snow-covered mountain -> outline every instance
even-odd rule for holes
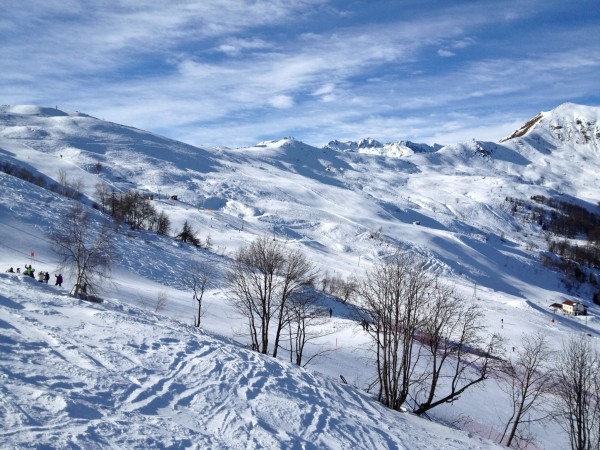
[[[552,145],[552,141],[567,143],[572,142],[580,145],[584,144],[588,144],[597,149],[600,138],[600,124],[598,123],[599,115],[598,108],[591,108],[586,106],[569,103],[565,103],[551,111],[540,113],[525,123],[521,128],[517,130],[510,136],[501,140],[502,143],[517,138],[532,139],[539,142],[542,138],[546,138],[550,141],[548,145]]]
[[[246,345],[239,332],[245,324],[227,304],[222,275],[234,250],[265,234],[302,249],[323,273],[358,277],[398,248],[415,251],[429,260],[429,267],[469,298],[484,302],[489,329],[503,333],[510,345],[518,345],[523,331],[539,330],[550,334],[556,349],[570,333],[584,331],[597,340],[600,330],[589,284],[576,291],[566,292],[560,273],[539,263],[547,244],[540,223],[525,220],[507,199],[528,200],[534,196],[562,199],[596,212],[600,195],[599,108],[566,104],[540,114],[500,143],[474,141],[441,147],[406,142],[382,144],[373,139],[342,143],[334,140],[322,149],[288,138],[241,148],[200,148],[75,112],[32,106],[0,106],[0,163],[25,169],[48,185],[66,178],[76,183],[91,204],[101,192],[136,190],[153,196],[155,207],[169,215],[176,230],[187,220],[202,238],[211,237],[213,251],[201,251],[153,234],[136,232],[119,235],[119,259],[102,305],[80,304],[51,289],[12,275],[0,277],[3,339],[1,373],[7,381],[2,410],[4,429],[0,442],[19,447],[30,441],[53,446],[145,446],[164,448],[194,447],[192,429],[204,429],[198,448],[243,446],[286,448],[479,448],[493,445],[412,417],[384,411],[363,393],[373,377],[364,335],[345,306],[324,298],[336,313],[320,346],[332,351],[309,366],[314,375],[232,347],[226,340]],[[46,236],[71,201],[33,184],[0,172],[0,265],[21,266],[33,258],[37,268],[53,270],[57,262]],[[493,439],[506,406],[498,386],[489,381],[484,391],[465,394],[458,403],[438,408],[432,416],[447,423],[465,417],[462,428]],[[201,335],[188,326],[194,313],[184,274],[191,262],[208,260],[218,274],[208,297],[208,312]],[[585,320],[554,316],[548,304],[577,296],[591,311]],[[548,437],[544,423],[532,427],[543,448],[562,448],[565,436]],[[166,292],[171,300],[159,316],[152,312],[158,293]],[[134,437],[130,441],[122,431],[124,422],[133,423]],[[324,415],[323,410],[344,410],[353,404],[352,414]],[[57,367],[51,376],[44,376],[35,364]],[[336,384],[341,373],[357,390]],[[24,405],[35,397],[44,411]],[[115,380],[101,383],[94,369]],[[92,385],[102,385],[102,391],[94,397]],[[258,387],[273,386],[273,397]],[[123,337],[115,336],[115,328],[123,326]],[[295,422],[282,423],[284,417],[295,417]],[[218,411],[207,419],[206,408]],[[333,429],[344,428],[345,439]],[[264,412],[274,405],[278,413]]]
[[[357,142],[351,141],[341,142],[337,140],[330,141],[324,148],[342,151],[347,151],[371,154],[393,157],[409,156],[415,153],[423,153],[436,151],[443,147],[437,143],[432,146],[425,144],[420,144],[409,141],[401,141],[394,143],[389,143],[383,144],[372,138],[365,138]]]

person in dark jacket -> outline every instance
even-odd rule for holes
[[[55,285],[58,285],[60,287],[62,286],[63,278],[61,274],[57,274],[59,275],[55,275],[56,279],[56,281]]]
[[[49,272],[45,272],[44,278],[44,282],[47,284],[49,283],[50,275],[49,277]]]

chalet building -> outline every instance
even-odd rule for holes
[[[569,300],[567,300],[562,303],[554,303],[550,305],[550,308],[555,309],[553,310],[561,311],[569,315],[577,316],[580,315],[587,315],[587,310],[586,306],[581,303]]]
[[[564,313],[565,312],[570,315],[585,315],[586,313],[586,309],[584,305],[578,302],[568,300],[563,302],[562,306],[563,306]]]

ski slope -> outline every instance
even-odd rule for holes
[[[68,297],[65,292],[23,276],[0,274],[0,289],[2,373],[0,412],[2,419],[1,444],[7,448],[213,448],[217,449],[290,448],[407,448],[487,449],[496,447],[485,440],[405,414],[391,412],[373,400],[371,396],[355,388],[239,347],[229,340],[198,331],[191,325],[120,302],[108,300],[99,305],[86,303]]]

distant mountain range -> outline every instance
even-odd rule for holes
[[[67,113],[54,108],[31,106],[0,106],[0,158],[31,169],[57,182],[60,172],[81,180],[85,196],[93,200],[97,184],[116,191],[135,189],[154,195],[167,194],[176,196],[190,206],[218,211],[223,221],[236,223],[257,234],[268,233],[317,244],[325,261],[339,250],[358,258],[376,259],[379,251],[366,236],[377,234],[387,245],[419,249],[439,263],[440,270],[468,274],[481,284],[487,282],[477,274],[498,273],[497,262],[471,240],[474,236],[492,246],[491,236],[511,235],[519,246],[533,240],[539,250],[545,246],[540,231],[506,213],[506,198],[529,198],[535,195],[554,197],[560,195],[583,207],[594,208],[600,196],[598,178],[600,171],[600,108],[566,103],[551,111],[540,113],[500,143],[476,141],[440,146],[401,141],[385,144],[369,137],[357,142],[332,141],[321,149],[289,138],[240,148],[200,148],[130,127],[103,121],[79,112]],[[197,218],[197,226],[209,234],[210,225],[203,216]],[[417,222],[423,225],[416,234],[411,225]],[[104,166],[100,174],[93,173],[96,164]]]
[[[389,143],[383,144],[376,140],[371,138],[366,138],[359,141],[350,141],[342,142],[335,140],[329,142],[324,148],[341,151],[348,151],[394,157],[398,157],[407,156],[416,153],[435,152],[444,146],[437,144],[431,146],[424,144],[420,144],[407,141],[402,141],[394,143]]]

